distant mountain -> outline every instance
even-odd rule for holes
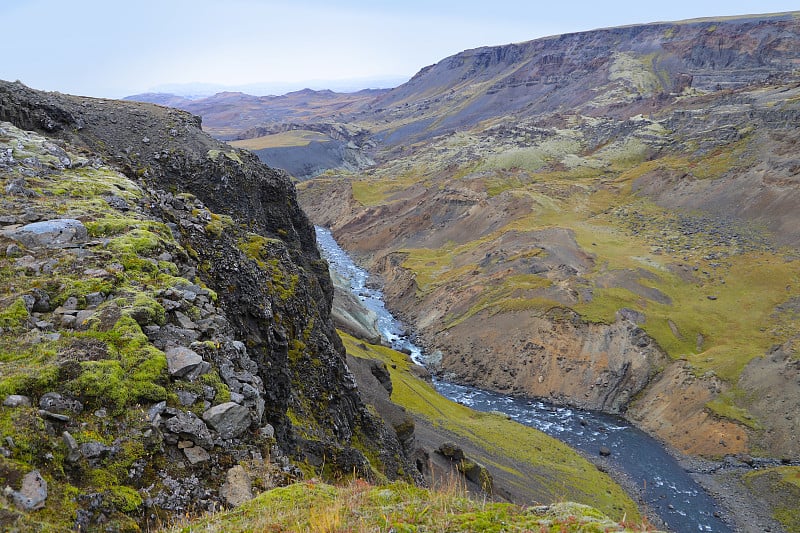
[[[342,117],[349,116],[367,107],[377,97],[385,93],[389,89],[365,89],[351,93],[339,93],[328,90],[303,89],[278,96],[255,96],[239,92],[222,92],[205,98],[189,99],[171,94],[157,93],[146,93],[126,97],[125,100],[155,103],[185,110],[202,117],[204,130],[217,138],[228,139],[235,138],[245,131],[255,127],[287,122],[307,122],[336,121]]]
[[[694,91],[705,92],[797,77],[798,23],[796,13],[779,14],[628,26],[561,35],[515,44],[479,48],[462,52],[421,70],[408,82],[388,92],[375,102],[374,125],[388,143],[398,143],[473,126],[484,120],[510,116],[517,118],[536,116],[555,111],[579,112],[591,116],[624,116],[648,111],[659,105],[651,100]]]
[[[152,88],[150,92],[175,94],[189,99],[195,99],[207,97],[222,92],[241,92],[258,96],[271,95],[280,95],[306,88],[317,90],[330,90],[343,93],[356,92],[365,89],[383,89],[396,87],[409,80],[409,76],[386,76],[382,77],[370,77],[335,80],[310,80],[295,82],[270,82],[235,85],[226,85],[210,83],[185,83],[165,84]]]

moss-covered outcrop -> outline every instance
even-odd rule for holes
[[[332,291],[326,264],[317,253],[312,227],[298,207],[289,178],[261,165],[255,158],[214,141],[200,130],[198,118],[166,108],[37,92],[18,84],[1,82],[0,96],[0,184],[4,189],[0,222],[0,379],[0,469],[7,496],[0,497],[1,529],[80,530],[153,528],[176,517],[236,503],[231,478],[261,490],[298,479],[305,473],[336,479],[355,473],[365,478],[413,478],[413,470],[394,434],[366,409],[345,363],[343,347],[329,319]],[[23,505],[37,486],[45,498],[32,509]],[[382,454],[396,458],[377,467],[369,460]],[[244,476],[227,475],[237,464],[244,468]]]

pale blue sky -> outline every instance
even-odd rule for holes
[[[353,0],[340,1],[310,0],[277,1],[237,0],[152,0],[121,2],[114,0],[0,0],[3,50],[0,66],[0,79],[20,80],[34,88],[94,96],[119,97],[167,85],[197,82],[231,86],[280,83],[287,89],[334,84],[334,80],[356,80],[354,86],[376,84],[366,79],[409,77],[421,68],[467,48],[524,41],[548,35],[628,24],[712,16],[789,11],[800,9],[794,2],[778,0],[744,1],[731,0],[603,1],[551,0],[546,2],[514,0],[408,0],[392,2]]]

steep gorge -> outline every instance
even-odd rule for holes
[[[800,92],[796,67],[800,29],[796,13],[615,28],[463,52],[424,69],[409,82],[377,98],[372,109],[353,116],[354,123],[373,132],[379,144],[373,155],[378,165],[361,173],[332,173],[300,184],[300,198],[316,223],[331,227],[339,242],[384,280],[388,304],[413,326],[444,375],[497,390],[549,398],[557,402],[623,413],[683,453],[716,457],[748,452],[796,460],[800,388],[795,381],[797,325],[794,299],[800,288],[796,258],[798,181],[796,119]],[[761,399],[777,389],[781,400],[768,406]]]

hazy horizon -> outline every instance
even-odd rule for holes
[[[145,0],[131,5],[96,0],[5,0],[0,7],[6,40],[11,50],[0,64],[0,79],[19,80],[33,88],[92,96],[117,98],[172,86],[203,85],[232,90],[241,87],[279,87],[284,92],[306,88],[319,89],[346,86],[350,91],[368,87],[370,80],[407,80],[422,68],[466,49],[526,41],[547,36],[606,27],[654,22],[791,11],[799,8],[785,0],[766,0],[754,8],[752,2],[712,0],[703,3],[680,0],[653,6],[631,1],[598,3],[572,0],[544,5],[521,0],[500,0],[493,2],[443,0],[435,3],[413,0],[390,5],[362,0],[344,0],[333,5],[319,0],[274,1],[230,0],[223,7],[210,0]]]

